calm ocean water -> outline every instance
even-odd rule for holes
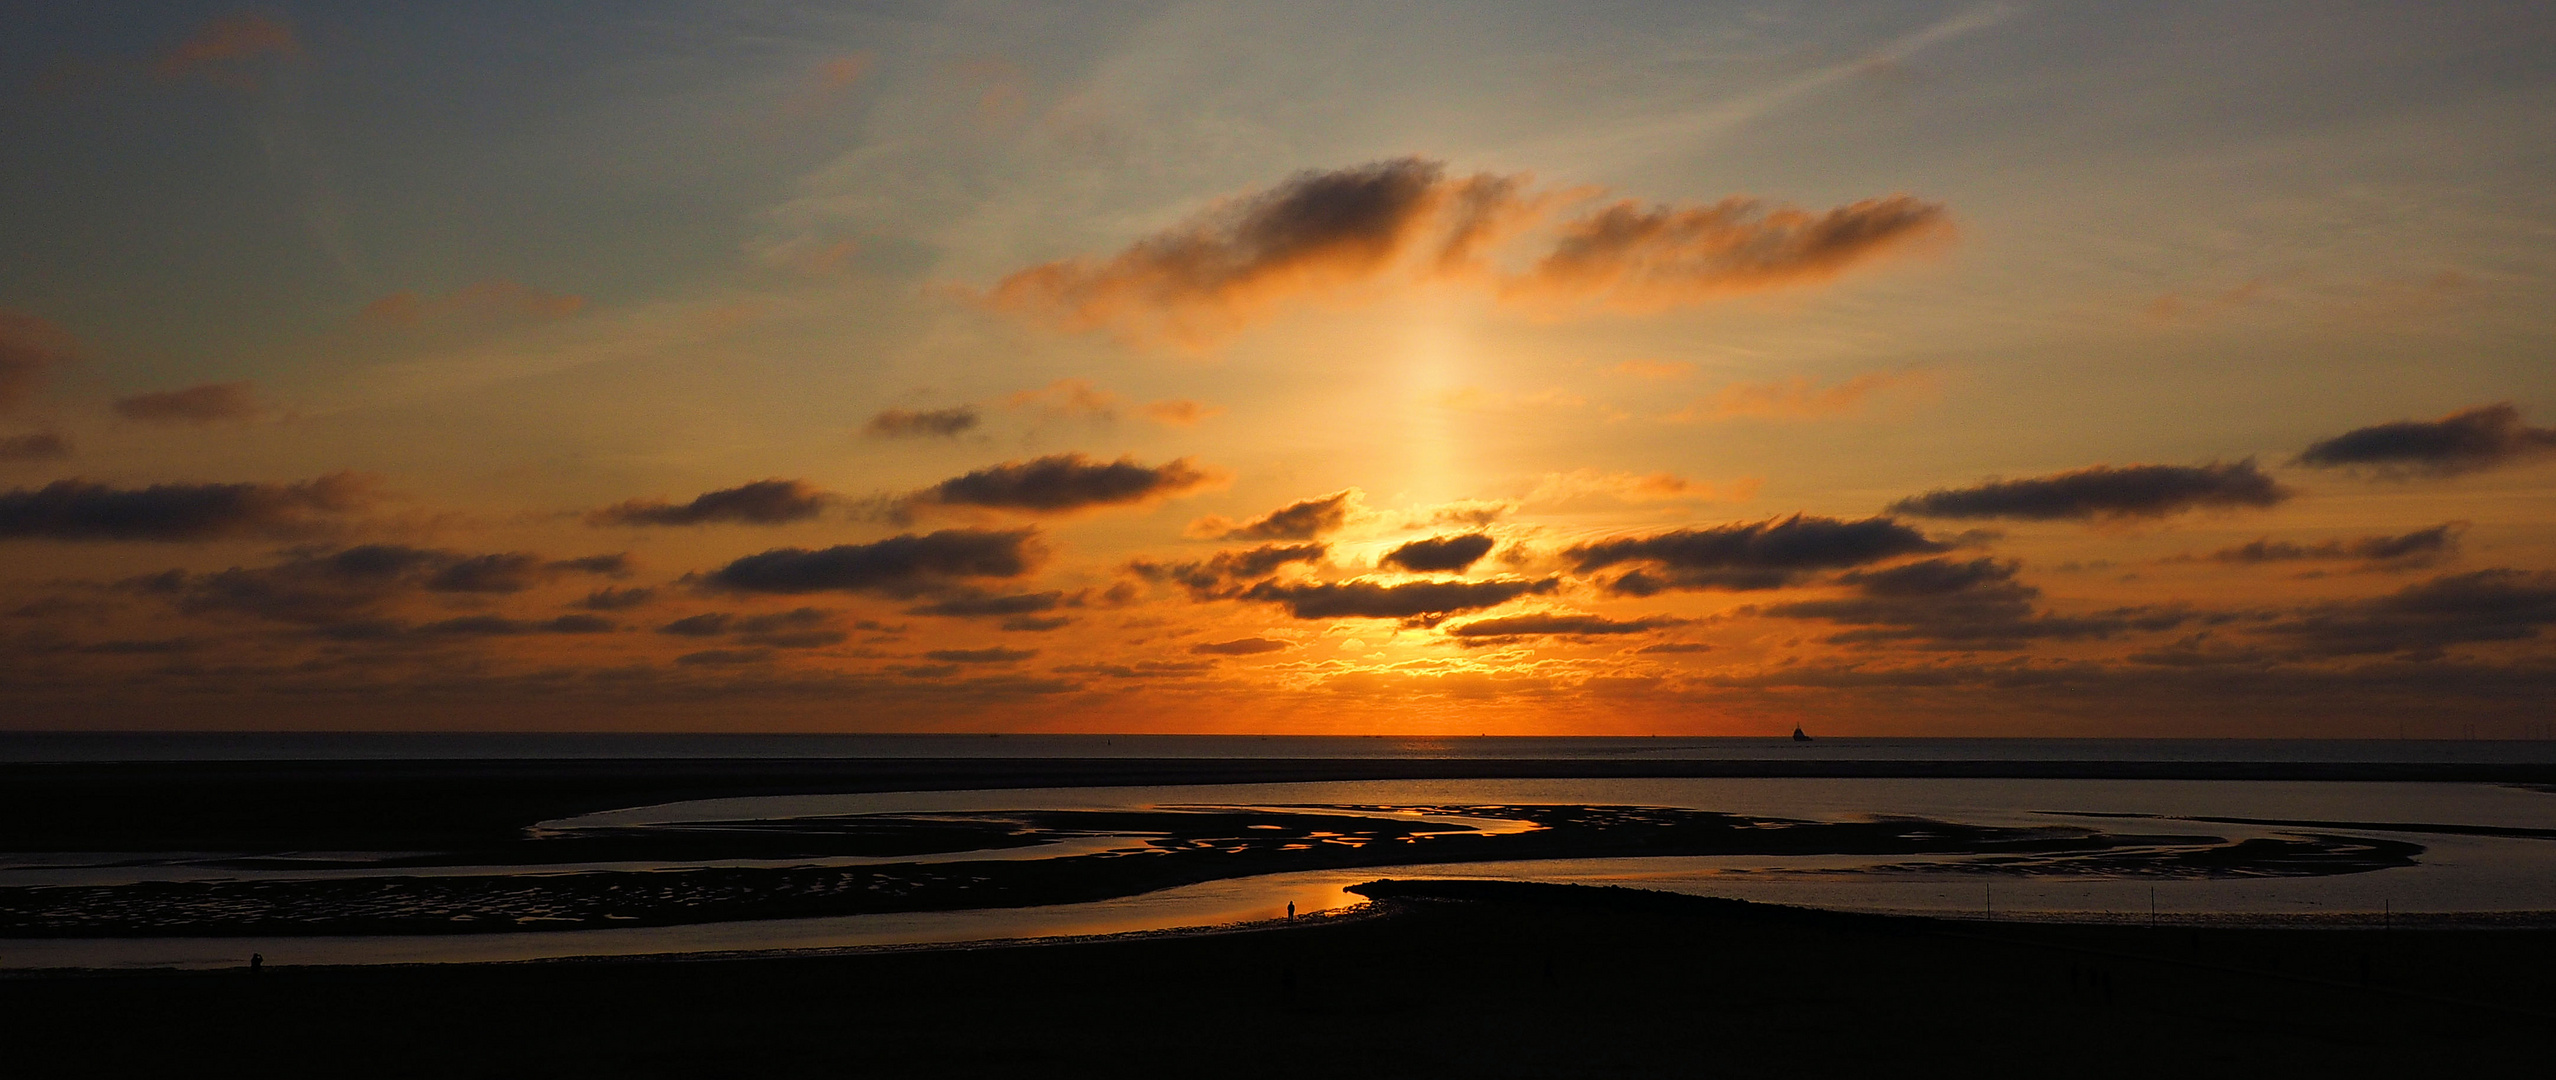
[[[1501,737],[927,734],[289,733],[122,733],[0,732],[0,762],[698,758],[1424,758],[2049,761],[2296,762],[2499,764],[2556,764],[2556,740],[1943,739],[1821,738],[1805,744],[1778,738],[1621,737]]]

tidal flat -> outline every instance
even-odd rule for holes
[[[1983,923],[1837,913],[1618,889],[1485,882],[1387,882],[1361,886],[1377,903],[1362,917],[1266,923],[1219,933],[788,957],[17,975],[0,978],[13,1062],[32,1075],[147,1075],[230,1070],[276,1076],[729,1075],[751,1060],[756,1075],[1147,1075],[1296,1076],[1332,1070],[1364,1075],[1493,1077],[1829,1074],[1864,1068],[2118,1076],[2183,1073],[2488,1075],[2536,1057],[2556,1012],[2556,932],[2537,930],[2302,930]]]
[[[2317,876],[2413,865],[2423,847],[2405,841],[2313,834],[2231,840],[2215,835],[2105,831],[2066,823],[2010,828],[1896,816],[1857,821],[1804,821],[1655,806],[1517,805],[1318,805],[994,812],[706,822],[685,826],[540,829],[493,849],[387,855],[207,860],[214,869],[280,872],[272,877],[0,887],[0,937],[61,937],[484,933],[493,929],[572,929],[1082,903],[1213,880],[1323,869],[1541,860],[1685,856],[1969,857],[1977,870],[2060,875]],[[1094,838],[1120,841],[1101,850],[1046,858],[931,862],[873,861],[883,852],[1026,848]],[[696,859],[712,855],[783,864],[526,873],[605,857],[627,860]],[[492,865],[512,872],[416,877],[417,867]],[[292,872],[365,871],[352,876],[294,876]],[[865,860],[854,865],[825,865],[836,855]]]
[[[2498,925],[2548,921],[2547,871],[2556,855],[2556,804],[2545,763],[2146,760],[2115,755],[2078,760],[1477,758],[693,759],[146,761],[0,763],[0,967],[220,966],[256,950],[297,963],[395,962],[828,947],[1178,928],[1344,906],[1359,874],[1600,882],[1840,909],[2063,919],[2446,920]]]

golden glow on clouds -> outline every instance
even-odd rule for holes
[[[0,685],[16,724],[1673,733],[2393,734],[2404,716],[2500,731],[2556,689],[2549,223],[2537,62],[2473,12],[2427,16],[2422,57],[2395,16],[2184,10],[2206,35],[2147,10],[1879,9],[1851,24],[1779,3],[1754,20],[1691,4],[1619,13],[1185,10],[1026,21],[668,9],[669,40],[587,33],[532,74],[462,37],[354,11],[328,29],[256,14],[114,32],[79,17],[26,32],[101,77],[46,81],[18,143],[63,177],[0,189],[31,254],[0,274]],[[2229,61],[2195,41],[2313,42]]]

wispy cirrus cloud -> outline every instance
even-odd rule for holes
[[[151,66],[154,76],[169,82],[197,77],[228,85],[254,87],[257,83],[255,65],[265,62],[294,59],[304,54],[300,39],[289,24],[263,14],[245,13],[217,17],[155,57]]]
[[[1799,420],[1836,416],[1857,410],[1873,398],[1891,395],[1923,395],[1936,389],[1939,380],[1930,372],[1916,369],[1867,373],[1827,384],[1804,376],[1761,382],[1728,384],[1671,418],[1680,421],[1750,418]]]
[[[764,123],[765,129],[771,130],[808,120],[842,104],[872,68],[875,58],[870,52],[859,52],[831,56],[820,61],[800,78]]]
[[[1084,419],[1105,423],[1116,422],[1123,409],[1132,408],[1144,417],[1169,426],[1190,426],[1223,412],[1222,408],[1188,399],[1167,399],[1132,405],[1117,394],[1097,387],[1086,379],[1060,379],[1046,386],[1007,395],[1001,402],[1006,408],[1050,419]]]
[[[1755,498],[1763,485],[1762,477],[1745,477],[1723,484],[1694,480],[1666,471],[1647,473],[1612,473],[1589,469],[1580,469],[1565,473],[1549,473],[1539,478],[1522,501],[1529,508],[1552,511],[1605,502],[1636,504],[1675,501],[1720,502],[1746,502]]]
[[[446,322],[564,319],[583,311],[587,301],[581,296],[556,293],[504,279],[493,279],[466,285],[436,296],[410,291],[393,292],[370,302],[358,313],[358,324],[377,329],[410,329]]]
[[[257,419],[265,411],[256,399],[251,383],[242,381],[204,384],[171,391],[148,392],[116,399],[111,406],[116,414],[126,419],[155,424],[204,426],[226,422],[244,422]]]

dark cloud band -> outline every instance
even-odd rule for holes
[[[144,393],[115,400],[111,407],[120,417],[145,423],[199,425],[255,419],[262,411],[248,382],[232,382],[200,385],[177,390]]]
[[[1241,598],[1282,604],[1295,619],[1352,618],[1427,620],[1466,611],[1493,607],[1525,595],[1548,593],[1560,586],[1557,578],[1534,580],[1459,581],[1425,581],[1386,585],[1363,581],[1297,584],[1263,582],[1241,594]]]
[[[362,510],[374,502],[374,483],[353,473],[339,473],[300,483],[172,483],[127,490],[75,479],[58,481],[39,489],[18,489],[0,494],[0,536],[72,540],[195,541],[240,536],[289,536],[306,534],[326,524],[326,518]]]
[[[63,459],[71,456],[72,448],[70,442],[58,433],[39,432],[13,436],[0,437],[0,462],[25,462]]]
[[[1688,620],[1661,616],[1619,620],[1596,615],[1564,613],[1539,613],[1481,619],[1446,628],[1447,635],[1461,639],[1508,638],[1539,636],[1583,637],[1639,634],[1683,624]]]
[[[1490,535],[1474,534],[1416,540],[1400,545],[1383,556],[1382,563],[1417,572],[1461,572],[1490,552],[1495,542]]]
[[[2400,421],[2361,428],[2312,444],[2296,458],[2298,464],[2316,467],[2371,467],[2384,472],[2447,476],[2479,471],[2556,454],[2556,428],[2527,427],[2514,406],[2507,402],[2467,409],[2433,421]]]
[[[1058,514],[1098,507],[1131,504],[1184,494],[1209,484],[1215,478],[1186,457],[1151,467],[1127,457],[1104,463],[1076,452],[996,465],[960,476],[907,496],[899,505],[906,510],[935,506],[1000,510],[1034,514]]]
[[[2399,569],[2426,566],[2442,561],[2457,550],[2459,539],[2467,524],[2463,522],[2452,522],[2399,535],[2362,537],[2353,540],[2306,544],[2262,538],[2243,544],[2211,552],[2206,558],[2219,563],[2254,564],[2296,561],[2359,560],[2381,568]]]
[[[1864,565],[1907,555],[1943,551],[1948,547],[1887,516],[1850,520],[1797,515],[1785,518],[1598,541],[1568,547],[1563,554],[1580,574],[1635,563],[1657,571],[1656,575],[1638,569],[1609,583],[1610,591],[1640,596],[1666,589],[1756,590],[1783,587],[1812,572]]]
[[[1326,556],[1328,547],[1320,542],[1289,545],[1266,545],[1241,551],[1221,551],[1206,560],[1167,564],[1139,560],[1128,565],[1131,571],[1150,580],[1170,582],[1188,589],[1196,598],[1207,599],[1229,595],[1243,583],[1266,577],[1288,564],[1317,562]]]
[[[1760,612],[1772,617],[1821,620],[1849,628],[1826,639],[1833,644],[1866,645],[1898,644],[1945,651],[2014,650],[2036,640],[2099,639],[2138,630],[2165,630],[2185,623],[2192,615],[2178,609],[2126,608],[2073,617],[2034,611],[2040,590],[2015,579],[2020,565],[1986,558],[1964,561],[1938,558],[1877,570],[1839,574],[1835,583],[1852,587],[1853,596],[1770,605]]]
[[[748,483],[735,488],[708,492],[680,505],[664,500],[632,500],[591,512],[585,520],[595,526],[682,526],[721,523],[773,525],[809,520],[818,516],[832,497],[802,481],[775,478]]]
[[[1359,493],[1354,488],[1288,505],[1259,518],[1239,523],[1216,517],[1203,518],[1189,527],[1191,535],[1235,541],[1282,540],[1310,540],[1342,528]]]
[[[1036,530],[940,530],[926,535],[906,534],[868,544],[842,545],[824,549],[779,548],[737,559],[707,578],[713,586],[747,592],[800,593],[823,591],[870,591],[905,596],[945,586],[957,578],[1020,578],[1044,561]]]
[[[2248,460],[2231,463],[2214,462],[2196,466],[2151,465],[2097,466],[2037,478],[1988,482],[1971,488],[1939,489],[1893,503],[1889,510],[1920,516],[1963,519],[2002,518],[2029,520],[2155,518],[2202,508],[2263,508],[2277,505],[2296,495]]]
[[[955,437],[979,426],[982,416],[973,405],[961,405],[935,410],[888,409],[875,414],[864,428],[866,432],[876,437],[891,438]]]
[[[1254,637],[1216,642],[1192,644],[1188,651],[1195,654],[1219,656],[1237,656],[1258,655],[1286,650],[1291,647],[1290,643],[1278,640]]]

